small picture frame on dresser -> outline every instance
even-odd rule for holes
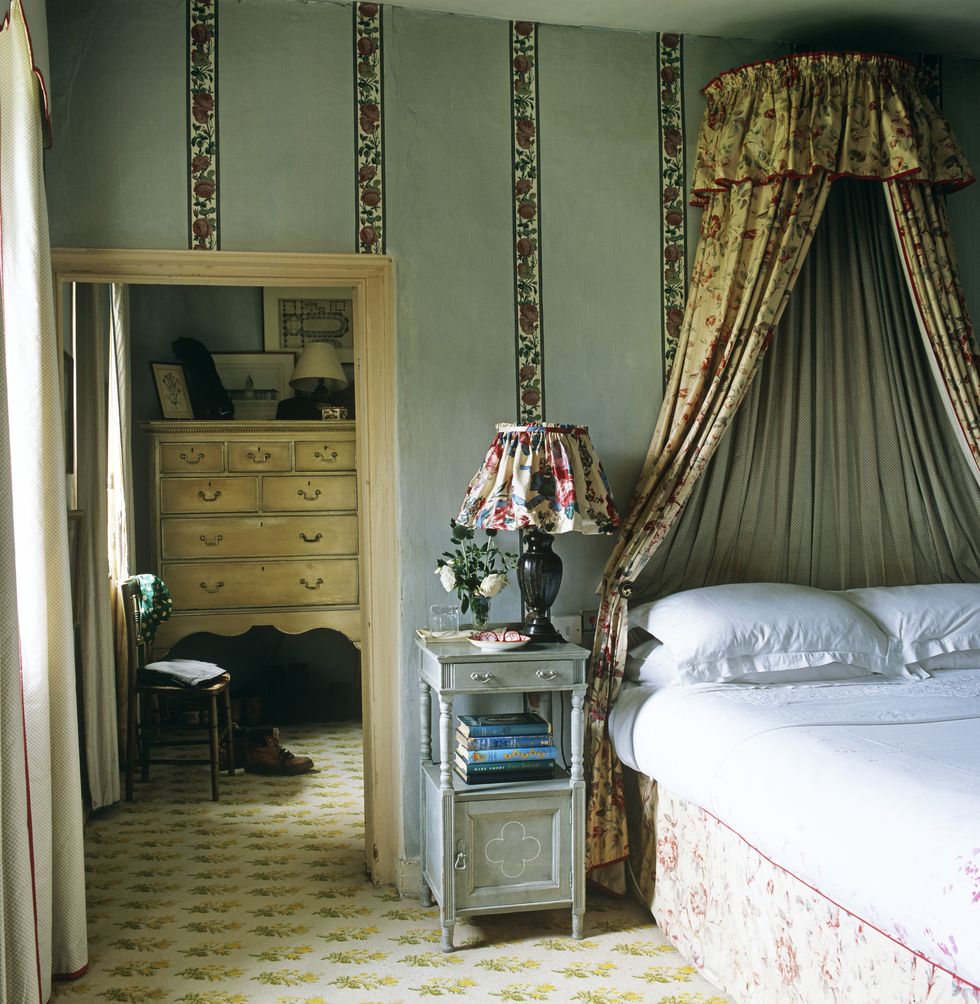
[[[194,419],[185,371],[182,364],[170,362],[151,362],[150,364],[163,418],[167,420],[178,419]]]

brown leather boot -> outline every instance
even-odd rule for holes
[[[295,755],[279,744],[279,729],[274,727],[261,743],[248,745],[246,751],[245,771],[254,773],[294,775],[309,771],[314,767],[313,762],[309,757]]]

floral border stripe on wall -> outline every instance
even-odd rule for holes
[[[541,271],[538,137],[537,24],[525,21],[511,22],[511,71],[514,225],[514,265],[517,367],[517,406],[519,421],[524,423],[544,420],[543,339],[543,319],[541,299]]]
[[[219,217],[217,91],[218,24],[216,3],[212,0],[187,0],[188,44],[188,169],[189,247],[193,250],[220,250]]]
[[[682,92],[683,68],[683,37],[676,33],[662,33],[657,35],[658,71],[658,118],[661,162],[660,187],[662,206],[662,242],[663,264],[661,284],[663,321],[664,380],[665,384],[675,356],[687,295],[686,242],[686,186],[685,135]]]
[[[385,253],[383,107],[383,49],[381,4],[359,2],[354,5],[354,50],[356,161],[356,219],[357,223],[356,246],[358,252],[380,254]]]

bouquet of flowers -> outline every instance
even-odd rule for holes
[[[481,545],[476,542],[474,530],[450,520],[454,550],[443,552],[434,570],[447,592],[455,591],[461,602],[461,610],[464,614],[478,600],[491,598],[499,593],[508,583],[506,572],[517,565],[517,555],[498,549],[495,540],[496,530],[486,530],[486,541]]]

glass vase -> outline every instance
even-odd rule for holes
[[[470,608],[475,629],[481,631],[488,627],[490,616],[490,608],[491,602],[490,597],[475,594],[470,597]]]

